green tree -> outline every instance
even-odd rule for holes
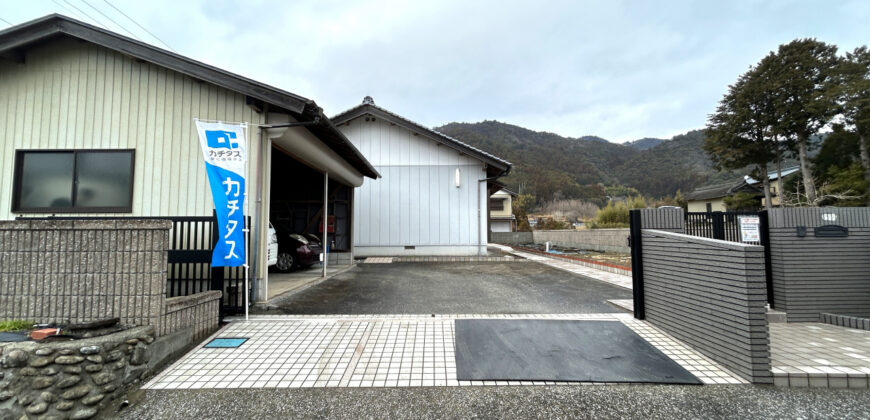
[[[554,219],[549,217],[541,218],[535,228],[537,230],[559,230],[572,229],[573,227],[570,222],[562,221],[558,221]]]
[[[628,204],[631,209],[643,209],[648,207],[646,200],[641,196],[637,196],[628,200]]]
[[[528,212],[532,209],[535,204],[535,197],[530,194],[521,194],[512,200],[512,211],[517,221],[517,230],[523,232],[528,232],[532,230],[528,220]]]
[[[787,137],[792,143],[800,163],[805,192],[810,203],[815,202],[817,194],[808,153],[810,137],[831,121],[839,112],[834,88],[838,80],[839,69],[836,46],[828,44],[812,39],[797,39],[787,44],[781,45],[771,59],[770,70],[776,76],[771,79],[776,92],[772,110],[777,117],[776,126],[776,134]]]
[[[835,124],[831,133],[827,135],[818,153],[813,159],[815,169],[814,173],[820,185],[819,189],[820,205],[849,206],[858,206],[865,205],[868,194],[867,188],[870,184],[865,177],[865,171],[860,161],[861,147],[859,135],[840,124]]]
[[[512,209],[515,215],[520,212],[527,214],[532,211],[535,205],[536,201],[535,197],[531,194],[521,194],[512,200]]]
[[[681,191],[682,190],[677,190],[674,196],[674,200],[676,204],[676,206],[683,208],[684,212],[688,211],[688,203],[686,199],[684,197]]]
[[[629,187],[622,185],[612,185],[604,188],[605,193],[609,199],[639,195],[641,195],[639,191],[635,188]]]
[[[624,202],[615,203],[610,201],[607,206],[599,210],[594,221],[586,225],[591,229],[604,228],[622,228],[629,227],[629,209]]]
[[[841,65],[841,73],[842,81],[839,85],[839,95],[843,105],[843,114],[847,123],[853,126],[858,137],[858,145],[865,183],[870,186],[870,153],[867,148],[870,144],[870,51],[866,46],[862,46],[847,54]],[[870,192],[864,205],[870,206]]]
[[[774,103],[773,90],[766,83],[766,78],[761,76],[758,68],[753,67],[738,78],[721,100],[715,113],[709,117],[704,145],[704,149],[710,157],[717,170],[734,170],[754,165],[753,177],[762,180],[767,208],[771,209],[770,181],[768,175],[768,163],[776,157],[776,146],[771,131]]]
[[[687,211],[687,200],[682,196],[681,190],[677,190],[673,197],[668,196],[661,199],[655,202],[654,205],[655,208],[666,206],[681,207],[685,211]]]
[[[725,197],[723,201],[728,211],[757,211],[761,205],[760,201],[756,195],[743,192],[741,192]]]
[[[828,180],[820,189],[820,196],[823,200],[819,205],[829,205],[845,207],[861,206],[865,204],[869,194],[866,192],[869,184],[864,178],[864,171],[862,165],[857,162],[855,162],[850,165],[843,168],[835,166],[830,167],[825,175]]]

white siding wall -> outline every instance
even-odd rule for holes
[[[381,120],[367,122],[362,116],[339,128],[383,176],[377,180],[366,180],[363,186],[355,189],[353,235],[355,254],[360,256],[413,254],[420,255],[452,254],[457,255],[471,255],[485,252],[486,231],[482,231],[481,214],[486,212],[486,187],[477,181],[486,177],[483,163],[421,135],[415,135],[409,130]],[[461,171],[461,186],[457,188],[454,181],[456,167]],[[405,250],[404,246],[416,246],[415,250]]]
[[[135,149],[133,212],[122,216],[176,216],[211,215],[213,209],[193,118],[262,123],[262,116],[246,106],[244,96],[91,44],[62,39],[29,51],[23,65],[0,60],[0,175],[0,220],[15,218],[11,210],[14,157],[16,149]],[[250,142],[256,143],[256,131],[251,129]],[[251,157],[256,156],[256,147],[250,147]]]

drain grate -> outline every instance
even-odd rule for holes
[[[216,338],[202,347],[207,348],[238,348],[249,339],[247,338]]]

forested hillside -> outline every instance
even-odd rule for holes
[[[478,123],[451,123],[435,129],[445,134],[515,163],[512,174],[502,179],[510,188],[533,194],[541,201],[557,198],[580,198],[599,203],[606,199],[602,186],[621,185],[635,188],[645,195],[656,197],[672,195],[678,190],[687,192],[704,183],[716,172],[702,149],[703,134],[699,129],[667,140],[646,138],[625,145],[612,143],[598,137],[567,138],[552,133],[538,132],[496,121],[486,121]]]

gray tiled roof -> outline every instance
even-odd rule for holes
[[[59,36],[69,37],[89,42],[100,46],[236,92],[271,105],[279,110],[285,110],[298,121],[315,122],[305,128],[362,174],[371,178],[379,178],[379,174],[370,163],[324,114],[322,110],[314,101],[292,93],[227,71],[113,32],[58,14],[52,14],[2,30],[0,34],[0,54],[18,58],[29,47]]]
[[[762,193],[762,190],[747,183],[743,179],[741,181],[710,185],[697,188],[693,191],[685,195],[685,200],[705,200],[723,197],[739,192]]]
[[[338,114],[329,119],[335,124],[339,125],[358,117],[367,114],[378,115],[408,128],[424,132],[439,141],[448,145],[451,145],[460,150],[487,163],[497,167],[502,170],[507,174],[512,167],[512,163],[439,132],[376,105],[372,99],[367,96],[361,104]]]

